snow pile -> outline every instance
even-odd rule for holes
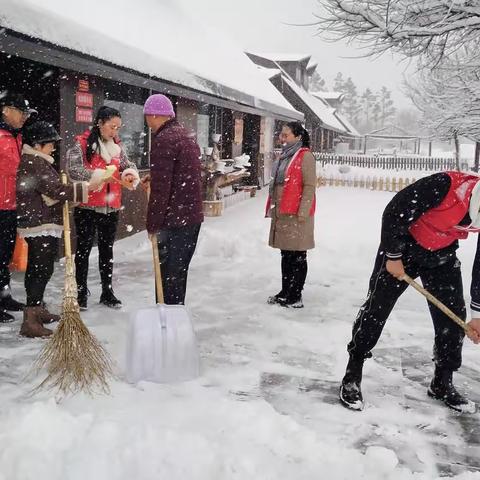
[[[144,384],[140,390],[117,385],[112,398],[95,401],[83,398],[81,411],[68,412],[64,406],[56,404],[53,399],[21,406],[13,412],[0,414],[3,433],[0,437],[0,480],[80,480],[86,478],[93,480],[128,480],[135,478],[146,480],[162,478],[177,480],[245,479],[250,478],[311,480],[321,472],[327,472],[331,480],[363,479],[368,480],[421,478],[397,466],[398,460],[392,450],[371,446],[365,454],[326,442],[321,433],[301,426],[288,417],[280,415],[263,401],[241,402],[222,397],[212,389],[194,383],[178,389]],[[80,400],[68,401],[71,410],[78,410]],[[86,406],[96,409],[87,412]]]

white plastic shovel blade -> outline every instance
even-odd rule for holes
[[[174,383],[193,379],[199,376],[199,353],[192,321],[189,313],[184,305],[172,305],[158,304],[155,306],[139,310],[131,316],[127,345],[126,377],[129,382],[134,383],[142,380],[160,383]]]

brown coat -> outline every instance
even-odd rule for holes
[[[283,250],[298,251],[304,251],[314,248],[314,216],[309,216],[309,212],[315,195],[316,185],[316,165],[314,156],[311,152],[307,152],[304,156],[302,165],[303,187],[302,197],[299,209],[297,215],[290,215],[280,214],[275,206],[271,210],[271,214],[272,218],[270,231],[269,246]],[[275,185],[272,201],[272,205],[279,205],[283,190],[283,185]]]
[[[74,182],[73,184],[63,185],[60,176],[52,165],[53,158],[32,149],[29,145],[24,145],[21,159],[17,174],[16,194],[17,208],[17,227],[20,235],[39,233],[49,229],[58,231],[62,230],[63,221],[62,214],[62,206],[65,201],[86,201],[88,197],[88,184],[84,182]]]

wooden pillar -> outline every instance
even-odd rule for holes
[[[432,141],[429,142],[428,152],[428,156],[431,157],[432,155]],[[478,141],[477,144],[478,146]]]
[[[367,141],[368,137],[366,136],[364,136],[364,142],[363,149],[363,153],[366,154],[367,148]]]

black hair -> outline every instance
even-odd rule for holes
[[[121,114],[117,109],[106,106],[103,106],[98,109],[92,129],[90,134],[87,140],[86,157],[89,162],[95,152],[99,151],[99,146],[98,142],[100,135],[99,123],[102,122],[102,123],[111,119],[117,117],[121,118]]]
[[[289,122],[284,125],[284,126],[288,127],[296,137],[300,136],[302,141],[302,146],[308,148],[310,148],[310,136],[308,132],[303,126],[300,122]]]

